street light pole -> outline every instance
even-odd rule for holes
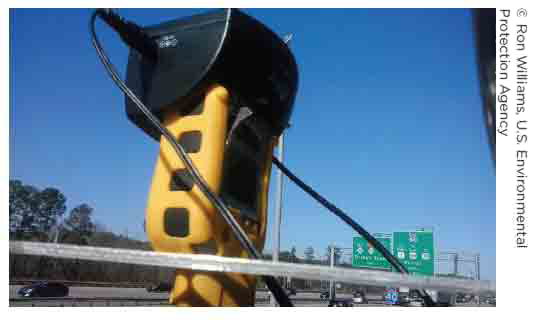
[[[280,240],[280,230],[282,211],[282,204],[283,182],[283,178],[282,171],[279,169],[277,173],[277,191],[275,207],[275,217],[273,227],[273,253],[272,258],[273,262],[279,262]],[[278,156],[279,161],[283,162],[283,145],[284,139],[283,134],[279,137]],[[271,299],[271,306],[277,307],[276,299]]]
[[[480,254],[478,254],[480,253],[476,254],[476,278],[479,282],[480,278]]]
[[[335,256],[335,248],[334,244],[331,244],[330,257],[330,264],[331,268],[334,268]],[[335,285],[334,280],[330,280],[330,289],[329,296],[331,300],[334,300],[335,298]]]
[[[283,172],[279,169],[277,173],[277,187],[275,209],[275,214],[273,228],[273,251],[272,258],[273,262],[279,262],[280,240],[280,230],[282,211],[282,205],[283,183]],[[284,147],[284,132],[279,136],[278,151],[278,160],[283,163]],[[293,34],[289,34],[284,37],[284,41],[287,45],[292,38]],[[275,299],[271,299],[271,306],[276,306]]]
[[[453,272],[456,277],[458,273],[458,266],[459,258],[458,253],[454,253],[454,272]]]
[[[279,169],[277,173],[277,189],[275,207],[275,213],[273,229],[273,261],[276,262],[279,260],[280,240],[280,228],[282,217],[282,205],[283,183],[283,175],[281,170]],[[278,159],[281,163],[283,160],[284,150],[284,133],[279,138],[278,155]]]

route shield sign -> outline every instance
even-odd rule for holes
[[[396,303],[398,299],[398,295],[397,288],[387,288],[384,299],[386,304],[392,304],[390,305],[396,304]]]
[[[431,276],[434,274],[434,256],[433,233],[428,231],[419,231],[415,232],[393,232],[393,253],[396,257],[407,269],[412,274],[428,275]]]
[[[391,269],[390,263],[385,259],[379,251],[370,244],[362,237],[353,237],[353,246],[352,265],[353,267],[378,269],[389,270]],[[391,234],[377,233],[372,235],[391,252],[392,237]]]

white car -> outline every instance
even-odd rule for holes
[[[368,302],[364,293],[359,291],[353,293],[353,303],[358,304],[367,304]]]
[[[424,300],[418,299],[410,299],[409,304],[409,306],[414,307],[422,307],[424,306],[423,301]]]

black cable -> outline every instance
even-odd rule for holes
[[[96,35],[95,28],[96,17],[106,16],[105,20],[116,19],[112,16],[107,16],[109,10],[96,10],[91,16],[89,24],[92,42],[101,61],[112,79],[119,88],[126,94],[168,141],[181,160],[185,165],[197,186],[222,216],[231,229],[234,234],[243,247],[252,259],[260,259],[261,255],[254,246],[220,197],[213,193],[187,154],[182,147],[173,136],[152,113],[126,85],[120,78],[104,52]],[[293,307],[292,303],[275,278],[271,276],[261,276],[279,305],[282,307]],[[110,26],[114,24],[120,24],[122,20],[118,21],[114,21]],[[141,50],[140,54],[145,54]],[[144,46],[138,46],[140,49]]]
[[[352,219],[340,209],[323,197],[297,177],[274,156],[273,156],[272,161],[288,178],[321,204],[330,211],[340,218],[347,224],[349,225],[377,249],[397,271],[403,274],[408,274],[407,269],[399,262],[397,258],[393,255],[374,237],[365,230],[365,229]],[[418,290],[419,295],[423,299],[426,306],[435,306],[434,302],[425,290]]]
[[[134,23],[126,20],[110,9],[96,9],[97,15],[109,25],[113,29],[117,32],[123,41],[130,47],[134,48],[146,58],[154,62],[158,59],[158,47],[155,41],[152,40],[141,27]]]

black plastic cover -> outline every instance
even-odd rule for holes
[[[267,121],[274,136],[279,135],[288,125],[297,89],[298,75],[295,59],[285,43],[269,29],[253,18],[236,9],[223,9],[143,28],[159,44],[159,58],[156,64],[144,58],[135,50],[131,50],[128,63],[126,82],[131,89],[161,121],[166,110],[178,110],[184,114],[191,112],[202,100],[208,87],[214,84],[221,84],[230,91],[231,95]],[[130,100],[126,97],[126,111],[128,118],[153,138],[159,140],[160,134]]]

